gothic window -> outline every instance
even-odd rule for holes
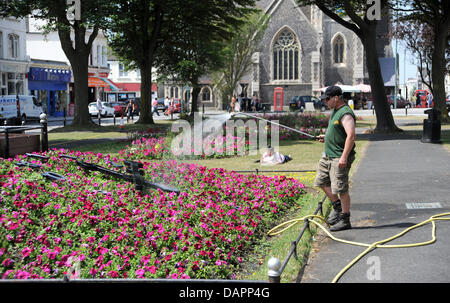
[[[332,44],[333,48],[333,63],[336,64],[340,64],[344,63],[344,51],[345,47],[344,38],[341,36],[343,35],[337,35],[333,40]]]
[[[280,33],[278,37],[275,41],[273,47],[273,80],[299,80],[299,45],[297,41],[296,37],[292,32],[286,29]]]
[[[202,88],[200,96],[201,96],[201,102],[211,102],[211,91],[209,86],[206,86]]]

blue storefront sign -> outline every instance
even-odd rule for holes
[[[43,68],[31,67],[28,76],[28,87],[30,91],[34,91],[34,93],[40,100],[44,104],[46,104],[47,113],[51,116],[62,116],[67,102],[67,85],[71,79],[71,71],[65,69]]]
[[[62,69],[55,69],[39,68],[31,67],[30,69],[29,76],[29,80],[34,81],[47,81],[64,82],[66,83],[70,82],[71,76],[71,71]]]

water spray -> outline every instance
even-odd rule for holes
[[[248,116],[254,118],[259,119],[284,128],[301,134],[316,140],[320,139],[319,138],[319,137],[312,135],[308,133],[304,132],[298,130],[281,124],[259,117],[247,113],[239,112],[237,113],[231,113],[231,116],[240,114]]]

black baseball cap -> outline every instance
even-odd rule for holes
[[[329,86],[326,90],[324,94],[320,97],[322,100],[334,97],[335,96],[339,96],[343,95],[342,89],[338,86]]]

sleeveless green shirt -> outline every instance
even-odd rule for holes
[[[337,110],[333,110],[330,117],[326,133],[325,140],[325,153],[327,157],[332,158],[338,158],[342,155],[344,148],[347,135],[344,128],[341,123],[341,119],[345,114],[350,114],[356,122],[356,119],[354,113],[348,105],[345,105]],[[352,149],[349,156],[355,155],[355,145],[353,145]]]

